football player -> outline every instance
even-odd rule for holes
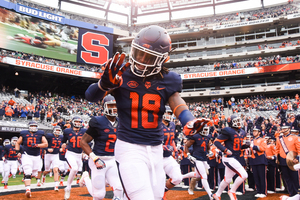
[[[48,147],[46,150],[46,152],[44,160],[45,171],[43,173],[42,180],[42,184],[46,183],[45,182],[46,176],[50,171],[50,165],[52,164],[54,176],[55,185],[54,190],[57,191],[58,191],[59,179],[58,169],[59,165],[59,151],[61,146],[61,142],[63,137],[62,134],[62,130],[60,126],[55,126],[53,129],[53,133],[50,133],[46,134],[46,138],[48,142]]]
[[[3,159],[4,163],[4,179],[3,177],[4,183],[4,189],[7,189],[8,187],[7,188],[9,176],[11,173],[13,177],[16,178],[17,169],[18,165],[18,160],[17,155],[15,149],[15,144],[18,139],[17,137],[13,137],[11,140],[10,144],[5,145],[4,147],[4,151],[2,159]]]
[[[63,143],[67,142],[68,140],[67,149],[68,149],[65,155],[65,157],[71,168],[67,182],[67,186],[65,189],[65,193],[64,198],[69,200],[70,196],[71,185],[77,173],[81,174],[82,172],[82,150],[80,144],[80,139],[81,141],[83,135],[86,131],[86,129],[82,128],[83,124],[82,120],[79,116],[75,116],[72,120],[72,127],[64,130],[64,136],[62,142]]]
[[[64,179],[68,172],[69,168],[69,166],[67,162],[65,156],[67,148],[66,150],[65,145],[66,147],[65,143],[64,146],[63,144],[61,149],[60,147],[59,154],[59,168],[61,179],[59,184],[60,186],[64,186],[63,181],[64,183]]]
[[[235,193],[238,187],[244,182],[248,175],[244,168],[239,161],[242,149],[250,148],[250,142],[245,144],[244,143],[244,139],[246,136],[245,130],[241,129],[242,123],[241,118],[235,115],[231,115],[229,122],[230,127],[226,127],[222,129],[220,135],[216,138],[214,143],[217,148],[223,152],[222,160],[225,167],[225,171],[224,178],[221,182],[216,193],[213,196],[215,200],[221,200],[221,194],[226,187],[230,184],[234,175],[236,174],[240,175],[235,180],[231,188],[228,192],[228,194],[231,200],[237,200]],[[222,145],[222,142],[224,142],[225,146]]]
[[[124,191],[128,198],[133,200],[148,199],[162,199],[164,194],[165,182],[165,173],[163,167],[163,150],[162,143],[163,139],[162,116],[165,110],[165,106],[168,102],[174,114],[185,128],[185,134],[193,134],[202,130],[203,126],[209,120],[203,119],[195,119],[194,117],[179,94],[182,88],[182,81],[180,75],[174,72],[169,72],[167,68],[163,67],[163,64],[168,61],[171,50],[171,40],[169,34],[161,27],[153,25],[141,30],[135,37],[132,42],[129,58],[129,62],[123,64],[126,55],[117,53],[105,65],[104,73],[98,83],[91,84],[85,93],[87,101],[96,102],[102,99],[106,92],[112,92],[117,102],[119,121],[118,138],[115,145],[115,157],[118,164],[119,173]]]
[[[22,156],[22,166],[24,171],[25,177],[24,181],[26,190],[25,195],[28,198],[32,197],[31,196],[31,188],[30,190],[31,178],[33,176],[37,176],[39,170],[40,170],[41,166],[40,149],[48,147],[48,143],[44,135],[44,131],[40,130],[38,130],[38,126],[37,122],[33,121],[30,121],[28,125],[28,130],[24,130],[20,132],[20,136],[15,145],[16,152],[18,157],[21,157],[20,151],[20,147],[21,143],[23,147]]]
[[[0,138],[0,175],[1,173],[3,179],[4,176],[3,163],[2,154],[3,156],[4,147],[2,145],[2,138]],[[4,181],[1,182],[4,183]]]
[[[195,164],[195,170],[197,173],[197,178],[201,177],[201,182],[210,199],[213,199],[212,195],[207,179],[207,172],[209,168],[209,166],[207,163],[207,156],[210,149],[210,138],[208,137],[210,128],[207,126],[205,126],[200,134],[196,134],[192,136],[188,137],[188,141],[184,147],[184,151],[190,161]],[[193,144],[193,155],[190,155],[189,150],[189,149]]]
[[[173,152],[177,152],[177,148],[175,144],[174,137],[175,139],[175,125],[172,121],[173,116],[172,111],[169,106],[165,106],[166,110],[163,116],[163,131],[164,133],[163,158],[164,172],[171,178],[166,181],[165,192],[165,194],[169,190],[180,183],[181,183],[182,179],[194,177],[196,173],[192,172],[188,173],[184,175],[181,174],[181,171],[180,166],[173,157],[172,154]],[[165,199],[165,195],[164,196]]]
[[[81,146],[84,152],[89,155],[89,166],[91,170],[92,178],[91,176],[91,180],[87,171],[84,172],[79,183],[81,187],[82,186],[86,186],[89,192],[94,199],[95,200],[99,200],[104,199],[106,192],[106,180],[113,189],[114,191],[114,199],[121,199],[123,195],[123,191],[121,183],[118,174],[117,166],[114,157],[114,148],[117,137],[116,134],[118,126],[117,109],[115,98],[111,95],[107,95],[103,100],[104,116],[92,117],[89,123],[89,127],[83,137],[81,141]],[[88,143],[92,141],[94,139],[94,144],[93,151],[90,147]]]

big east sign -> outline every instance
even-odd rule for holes
[[[111,56],[112,58],[113,40],[113,36],[109,34],[108,34],[93,32],[84,29],[80,29],[79,32],[78,45],[77,62],[82,63],[99,65],[103,65]]]

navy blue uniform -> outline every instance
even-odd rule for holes
[[[18,160],[16,152],[15,147],[11,145],[7,145],[4,147],[4,151],[3,155],[7,160],[11,160],[13,161]]]
[[[40,130],[34,133],[30,133],[28,130],[24,130],[20,132],[20,136],[22,136],[23,140],[22,144],[23,146],[23,153],[26,154],[33,156],[39,156],[40,154],[40,148],[36,147],[32,147],[32,144],[38,144],[42,143],[42,138],[44,135],[44,131]]]
[[[48,147],[46,150],[46,154],[58,154],[59,152],[59,150],[61,146],[61,144],[63,137],[64,136],[60,135],[57,137],[52,133],[48,133],[47,135],[46,133],[46,138],[48,142]],[[48,152],[48,148],[51,148],[53,149],[53,152]]]
[[[89,122],[89,128],[87,132],[94,140],[94,144],[93,151],[96,155],[101,156],[114,156],[114,150],[115,142],[117,138],[116,134],[117,130],[118,123],[118,119],[117,117],[114,126],[111,123],[105,116],[98,116],[96,117],[92,117],[90,121]]]
[[[164,145],[167,145],[174,146],[175,130],[175,126],[174,122],[169,122],[169,124],[167,127],[164,123],[163,125],[164,139]],[[168,157],[172,155],[172,152],[164,150],[163,158],[164,157]]]
[[[216,147],[222,151],[223,153],[226,148],[232,152],[232,155],[228,156],[229,155],[225,155],[225,157],[233,157],[237,160],[242,164],[241,157],[240,158],[241,152],[241,150],[245,148],[245,147],[243,144],[244,139],[246,135],[245,131],[243,129],[239,129],[237,132],[235,129],[229,127],[225,127],[225,128],[221,130],[221,133],[217,138],[214,143]],[[226,146],[224,146],[220,143],[224,141],[225,145]]]
[[[80,145],[80,141],[83,135],[86,131],[86,129],[82,128],[81,127],[79,131],[74,131],[73,128],[69,128],[67,129],[63,130],[64,134],[63,138],[62,143],[66,143],[64,142],[69,141],[69,144],[68,142],[67,147],[68,151],[70,151],[76,153],[82,153],[82,150]]]
[[[189,141],[190,140],[196,141],[193,144],[193,151],[192,156],[196,158],[197,160],[202,161],[207,161],[207,154],[208,150],[209,138],[205,136],[203,136],[199,134],[192,135],[194,136],[189,137]]]
[[[171,72],[164,74],[164,78],[151,77],[149,80],[142,77],[136,77],[129,69],[122,74],[123,83],[119,88],[115,89],[114,94],[117,104],[119,120],[119,128],[117,134],[118,139],[131,143],[156,146],[161,144],[163,140],[163,136],[162,116],[165,110],[165,106],[170,96],[177,92],[181,92],[182,84],[181,77],[177,73]]]

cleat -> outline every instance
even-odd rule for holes
[[[59,190],[58,186],[56,186],[55,185],[54,190],[58,192]]]
[[[192,190],[188,189],[188,193],[191,195],[194,195],[194,192]]]
[[[281,197],[280,195],[280,200],[286,200],[290,197],[289,196],[283,195]]]
[[[13,177],[12,176],[11,172],[10,175],[7,177],[9,178]]]
[[[232,193],[229,189],[228,194],[230,198],[230,200],[237,200],[236,194],[233,192]]]
[[[1,184],[4,184],[4,180],[3,181],[2,179]]]
[[[4,185],[4,189],[8,189],[8,185]]]
[[[45,182],[45,177],[43,177],[42,180],[42,184],[46,183]]]
[[[38,181],[37,186],[40,187],[41,185],[40,181],[39,183]]]
[[[31,198],[31,193],[30,189],[26,189],[25,195],[27,198]]]
[[[80,179],[77,179],[76,184],[79,184]]]
[[[241,192],[235,192],[237,193],[235,194],[240,196],[244,194]]]
[[[276,192],[272,191],[269,191],[268,189],[267,193],[270,194],[274,194]]]
[[[64,186],[63,181],[60,181],[59,186]]]
[[[65,190],[64,199],[67,200],[70,198],[70,191],[71,190],[67,189],[67,187],[63,190]]]
[[[85,181],[83,180],[87,177],[89,177],[89,173],[86,171],[84,171],[78,183],[80,187],[84,187],[85,185]]]
[[[214,200],[221,200],[221,197],[220,197],[215,194],[212,195],[212,196]]]

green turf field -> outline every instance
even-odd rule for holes
[[[23,174],[19,175],[20,174],[17,174],[15,180],[13,177],[9,178],[8,182],[8,186],[17,185],[24,185],[23,181],[22,183]],[[46,177],[46,183],[50,182],[54,182],[54,176],[50,177],[49,178],[49,173]],[[36,178],[32,178],[31,183],[32,184],[36,184],[37,182]],[[66,176],[64,180],[66,181],[68,178],[68,176]],[[59,180],[60,182],[60,177]]]
[[[20,34],[27,35],[34,38],[34,33],[32,32],[17,26],[1,23],[0,26],[0,47],[3,48],[18,51],[22,51],[28,53],[32,53],[38,55],[56,59],[69,61],[76,62],[76,59],[77,55],[70,54],[67,49],[60,47],[56,46],[56,47],[47,46],[45,49],[36,47],[33,46],[19,41],[16,41],[7,39],[7,36],[12,36],[12,37],[16,34]],[[69,40],[68,43],[69,43],[77,45],[77,41]],[[44,36],[40,33],[35,32],[36,35],[39,36],[43,37]]]

